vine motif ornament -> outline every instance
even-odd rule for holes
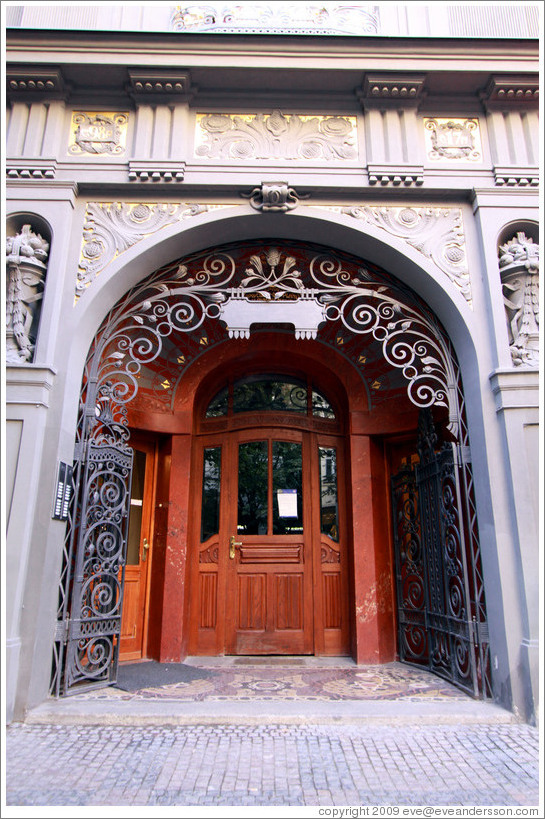
[[[196,155],[208,158],[223,158],[237,160],[270,159],[320,161],[350,160],[357,158],[356,141],[356,121],[354,117],[331,116],[300,116],[296,114],[285,115],[277,109],[270,114],[259,113],[251,116],[214,113],[197,116],[197,140]]]
[[[532,367],[539,367],[539,245],[523,233],[519,232],[505,244],[499,247],[499,263],[510,348],[513,364],[517,366],[524,365]]]
[[[450,429],[455,436],[458,429],[457,378],[453,361],[440,330],[431,317],[407,303],[386,283],[361,267],[355,275],[344,267],[340,260],[328,255],[314,255],[305,271],[297,270],[293,258],[274,247],[253,255],[245,271],[238,270],[235,259],[228,252],[219,252],[168,267],[137,286],[110,313],[100,333],[98,345],[92,352],[86,376],[87,390],[81,397],[88,422],[82,437],[118,436],[126,426],[126,406],[137,394],[141,371],[159,358],[166,339],[177,334],[195,333],[207,319],[225,321],[225,308],[242,293],[253,304],[256,299],[266,307],[271,303],[312,301],[320,308],[322,321],[339,322],[353,334],[370,337],[381,345],[382,355],[389,365],[401,372],[407,383],[407,396],[416,407],[444,406],[449,408]]]
[[[471,283],[466,258],[464,229],[461,208],[429,207],[385,207],[371,205],[343,208],[340,212],[374,225],[401,239],[433,262],[452,282],[471,307],[472,304]]]
[[[87,207],[83,229],[82,246],[75,290],[76,301],[99,274],[112,260],[147,236],[179,221],[208,211],[211,207],[218,208],[222,205],[210,206],[201,204],[121,203],[117,202],[109,203],[89,202]]]
[[[34,348],[37,335],[46,276],[49,244],[40,234],[35,233],[30,225],[26,223],[16,235],[7,237],[6,244],[6,272],[7,276],[6,289],[6,360],[8,364],[18,364],[31,362],[34,354]]]

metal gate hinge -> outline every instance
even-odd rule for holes
[[[55,631],[55,636],[54,638],[56,642],[61,642],[66,643],[68,639],[69,630],[70,624],[70,620],[71,619],[67,618],[61,621],[57,621]]]

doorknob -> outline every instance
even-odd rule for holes
[[[146,538],[144,538],[143,541],[143,545],[142,562],[146,561],[147,557],[147,553],[150,548],[150,544],[148,542]]]
[[[234,560],[235,556],[235,547],[238,546],[242,546],[242,542],[237,542],[235,539],[235,535],[230,536],[229,554],[229,558]]]

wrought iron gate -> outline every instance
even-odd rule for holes
[[[392,479],[392,505],[394,516],[394,537],[398,615],[399,653],[400,661],[424,667],[444,678],[474,697],[491,698],[488,640],[483,588],[475,589],[475,578],[480,576],[479,565],[473,570],[472,554],[468,543],[469,535],[459,476],[460,461],[456,444],[447,442],[436,452],[437,438],[429,410],[420,413],[417,464],[406,464]]]
[[[363,345],[376,344],[386,364],[401,374],[409,401],[418,408],[437,407],[448,411],[450,432],[459,442],[436,455],[434,446],[422,451],[418,468],[405,470],[393,479],[401,659],[430,668],[475,695],[490,696],[490,671],[484,592],[469,446],[460,373],[451,344],[427,306],[385,272],[304,244],[282,250],[237,244],[169,263],[126,293],[107,314],[91,346],[83,374],[74,457],[72,502],[66,532],[60,580],[51,690],[57,696],[116,682],[132,463],[126,407],[141,387],[141,376],[159,359],[164,344],[177,352],[160,387],[177,383],[181,372],[210,342],[212,325],[226,324],[215,340],[249,332],[249,326],[228,329],[226,308],[243,303],[264,307],[270,320],[269,304],[297,304],[309,306],[340,331],[326,335],[335,350],[341,341],[348,358],[349,339],[354,340],[352,355],[355,366],[364,365]],[[299,338],[311,337],[318,330],[298,327]]]
[[[59,587],[60,593],[54,651],[51,693],[57,696],[70,694],[115,683],[117,674],[132,473],[133,451],[127,444],[128,433],[123,424],[124,408],[116,402],[116,392],[120,387],[109,381],[101,382],[87,373],[81,399],[83,409],[73,472],[73,491]]]

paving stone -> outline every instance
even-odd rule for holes
[[[508,725],[410,725],[395,726],[373,725],[188,725],[155,727],[148,730],[133,726],[106,726],[86,731],[82,726],[10,725],[6,730],[6,806],[143,805],[269,806],[274,805],[385,805],[530,806],[539,804],[538,779],[538,730],[516,722]]]

